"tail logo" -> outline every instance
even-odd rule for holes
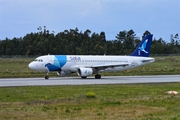
[[[149,39],[145,40],[141,47],[138,48],[139,50],[147,54],[148,52],[145,50],[148,40]]]

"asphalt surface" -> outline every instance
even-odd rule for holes
[[[103,84],[128,84],[147,83],[159,83],[176,82],[180,82],[180,75],[156,75],[154,76],[102,76],[102,78],[100,79],[96,79],[93,77],[89,77],[86,79],[82,79],[79,77],[53,77],[46,80],[43,78],[4,78],[0,79],[0,87],[19,86],[34,86],[59,85],[84,85]]]

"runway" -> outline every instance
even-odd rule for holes
[[[47,80],[46,81],[43,77],[41,78],[6,78],[0,79],[0,87],[20,86],[37,86],[62,85],[83,85],[108,84],[128,84],[147,83],[156,83],[175,82],[180,82],[180,75],[158,75],[154,76],[102,76],[102,78],[100,79],[95,79],[93,76],[86,79],[82,79],[79,77],[53,77]]]

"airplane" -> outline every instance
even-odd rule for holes
[[[49,79],[49,72],[51,72],[56,71],[59,76],[65,76],[69,75],[73,73],[77,73],[81,78],[87,78],[88,76],[92,76],[94,73],[96,79],[100,79],[101,77],[100,72],[112,72],[126,70],[134,68],[151,63],[155,61],[155,59],[150,57],[149,58],[151,43],[152,45],[152,34],[147,34],[138,46],[130,56],[119,56],[99,55],[50,55],[46,55],[37,57],[37,58],[28,65],[29,68],[33,70],[46,72],[45,79]]]

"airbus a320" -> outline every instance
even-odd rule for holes
[[[92,76],[94,73],[96,79],[100,79],[101,77],[100,72],[109,72],[126,70],[134,68],[151,63],[155,61],[155,59],[150,57],[149,58],[151,43],[152,45],[152,34],[150,34],[145,36],[145,37],[131,55],[127,56],[114,56],[104,55],[100,56],[84,55],[46,55],[38,57],[28,65],[30,69],[38,71],[41,71],[46,72],[45,79],[49,79],[49,73],[52,72],[56,71],[58,75],[63,76],[69,75],[73,73],[77,73],[81,78],[87,78],[88,76]]]

